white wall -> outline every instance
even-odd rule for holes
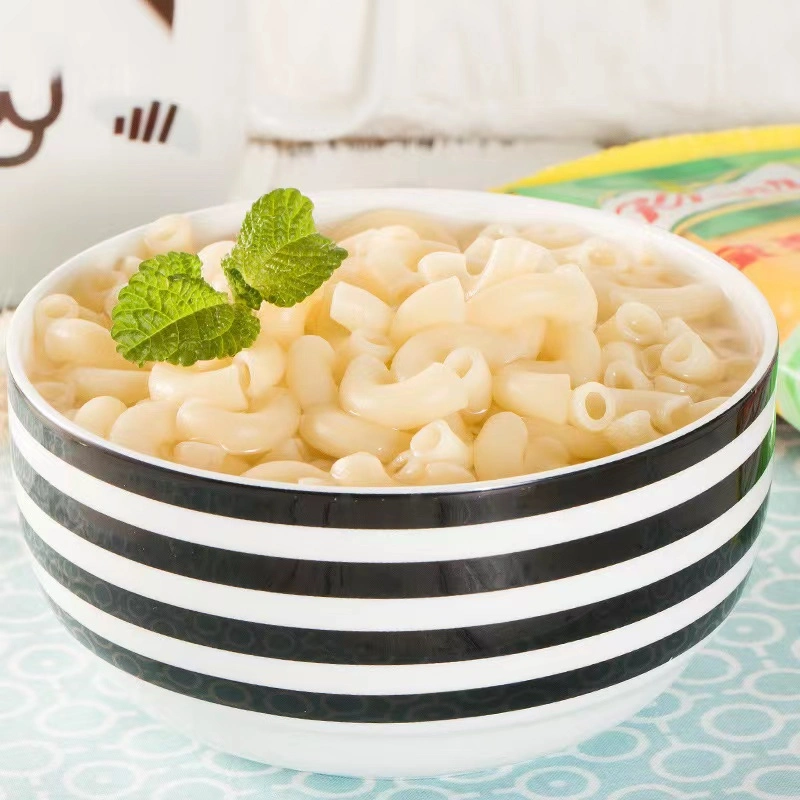
[[[800,120],[800,3],[793,0],[334,0],[250,0],[252,68],[250,83],[254,133],[270,139],[277,130],[268,118],[276,108],[275,99],[305,103],[299,109],[306,118],[318,107],[340,114],[351,105],[364,72],[361,55],[368,51],[369,8],[382,1],[389,5],[388,41],[381,49],[381,63],[366,70],[366,78],[379,76],[375,107],[343,132],[354,135],[411,136],[514,137],[614,141],[678,131]]]

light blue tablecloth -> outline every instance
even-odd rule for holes
[[[570,751],[524,764],[463,777],[394,781],[357,780],[296,773],[219,754],[165,728],[130,705],[96,669],[91,657],[61,628],[38,592],[25,554],[8,485],[7,457],[0,467],[0,800],[64,800],[71,799],[200,800],[333,798],[344,800],[469,800],[480,798],[509,800],[669,800],[675,798],[721,800],[778,800],[800,796],[800,434],[783,429],[779,433],[775,482],[757,566],[741,604],[675,686],[632,720]]]

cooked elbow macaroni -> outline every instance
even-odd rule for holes
[[[626,247],[562,226],[534,224],[521,229],[494,223],[467,239],[431,219],[412,213],[379,211],[342,224],[332,234],[350,255],[330,281],[306,300],[290,308],[260,307],[261,334],[252,346],[231,358],[183,367],[160,363],[137,368],[120,357],[110,336],[110,314],[119,291],[140,263],[140,255],[179,250],[199,252],[204,277],[219,291],[228,291],[221,263],[234,241],[207,242],[199,251],[188,218],[174,215],[152,224],[138,249],[109,269],[80,274],[63,292],[42,299],[35,310],[31,378],[44,399],[89,432],[126,448],[192,468],[304,486],[407,487],[505,478],[578,464],[652,442],[711,413],[748,379],[757,358],[721,289],[697,282],[652,254],[637,259]]]

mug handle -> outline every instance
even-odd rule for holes
[[[348,108],[343,108],[302,102],[273,96],[251,111],[252,128],[264,138],[300,141],[326,141],[348,135],[369,119],[379,104],[393,62],[394,42],[391,14],[392,0],[367,0],[367,30],[365,51],[358,72],[363,78],[355,99]]]

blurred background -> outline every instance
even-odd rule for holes
[[[794,44],[799,5],[789,0],[433,0],[61,0],[0,0],[0,265],[5,305],[13,305],[38,277],[67,256],[104,237],[164,214],[261,194],[274,185],[296,185],[304,191],[353,186],[423,186],[489,188],[614,144],[669,133],[793,121],[800,111],[800,50]]]
[[[796,120],[800,111],[800,52],[794,43],[800,10],[793,0],[558,0],[318,0],[252,0],[248,5],[250,167],[241,175],[238,187],[247,194],[255,173],[317,186],[393,184],[487,187],[520,177],[545,165],[643,137]],[[306,124],[290,126],[273,111],[278,97],[287,109],[306,112]],[[343,145],[297,146],[292,139],[341,138]],[[338,119],[326,131],[324,111]],[[322,112],[318,129],[312,119]]]

